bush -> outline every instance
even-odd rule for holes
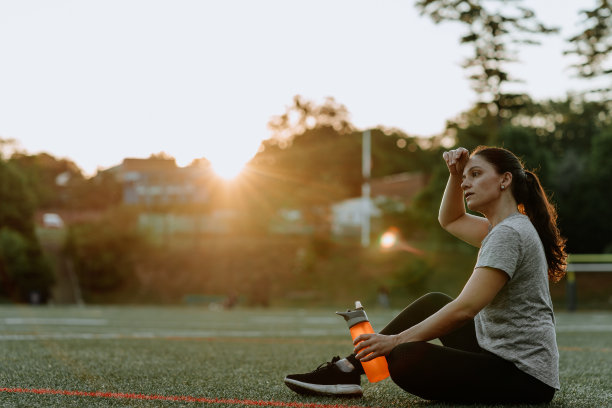
[[[0,233],[0,297],[5,297],[13,301],[23,302],[42,303],[46,302],[49,296],[51,286],[54,282],[54,277],[50,266],[44,257],[37,243],[27,239],[19,233],[8,228],[1,228]]]
[[[128,215],[115,212],[110,213],[102,220],[90,223],[71,226],[67,235],[65,247],[66,255],[72,262],[86,301],[98,295],[116,291],[129,282],[133,277],[137,258],[146,245],[144,240],[137,231],[132,218]]]
[[[27,187],[22,174],[16,168],[0,159],[0,298],[6,298],[17,302],[30,301],[34,303],[45,302],[49,296],[50,288],[54,281],[54,277],[50,266],[44,257],[35,233],[32,195]]]

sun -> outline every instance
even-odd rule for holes
[[[240,175],[243,170],[245,166],[245,162],[243,160],[239,160],[233,159],[229,157],[225,157],[225,158],[213,161],[211,163],[214,173],[222,179],[229,181],[236,179]]]
[[[213,172],[221,179],[228,181],[232,181],[239,177],[247,165],[254,157],[258,150],[259,142],[256,140],[244,140],[236,137],[234,138],[228,138],[217,144],[206,149],[206,157],[210,162]]]

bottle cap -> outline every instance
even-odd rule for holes
[[[350,309],[345,312],[337,312],[335,313],[343,317],[346,321],[349,328],[350,328],[361,322],[369,321],[363,307],[359,301],[355,301],[355,310],[350,310]]]

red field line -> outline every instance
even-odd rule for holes
[[[226,399],[184,396],[181,395],[175,396],[139,394],[134,393],[96,392],[66,390],[44,389],[18,388],[0,388],[0,392],[23,394],[56,395],[118,399],[171,401],[184,402],[190,402],[210,404],[222,404],[235,405],[258,406],[286,407],[295,408],[369,408],[362,406],[335,404],[327,404],[307,403],[260,400],[240,399]]]

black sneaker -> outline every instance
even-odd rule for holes
[[[337,356],[330,362],[322,364],[316,369],[310,373],[289,375],[285,377],[284,382],[290,389],[300,394],[317,395],[328,395],[337,396],[358,397],[363,395],[363,391],[360,385],[360,373],[355,370],[348,373],[342,371],[335,363],[341,359]]]

